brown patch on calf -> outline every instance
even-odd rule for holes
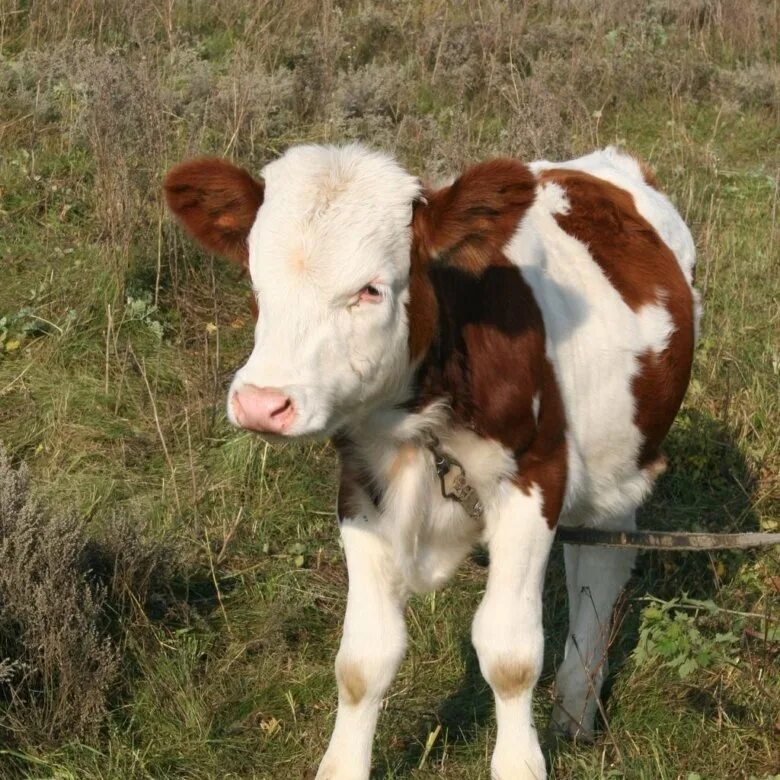
[[[678,329],[671,336],[666,350],[659,354],[649,349],[638,358],[639,369],[632,379],[632,391],[636,400],[635,423],[645,438],[638,457],[638,465],[658,474],[663,471],[653,466],[661,460],[660,447],[667,434],[682,403],[690,379],[693,349],[692,325],[689,339]]]
[[[254,320],[257,322],[259,315],[259,308],[256,296],[253,291],[249,297],[250,309]]]
[[[410,298],[408,306],[410,325],[410,354],[413,361],[423,356],[434,339],[438,315],[436,298],[428,278],[428,271],[432,261],[473,273],[482,271],[494,264],[497,257],[503,257],[503,249],[515,231],[520,220],[534,200],[536,183],[534,176],[522,162],[509,159],[498,159],[475,165],[465,171],[452,185],[436,190],[428,190],[415,205],[412,223],[413,237],[410,277]]]
[[[340,466],[340,475],[337,499],[337,515],[339,522],[343,522],[346,518],[353,518],[359,516],[362,510],[361,499],[365,495],[377,509],[381,500],[381,496],[375,486],[366,476],[365,466],[359,462],[355,454],[352,442],[345,436],[341,434],[335,434],[331,440],[339,456]]]
[[[681,404],[690,379],[694,341],[694,318],[692,293],[676,258],[649,222],[640,215],[630,193],[606,181],[579,171],[564,169],[550,169],[539,174],[542,181],[552,181],[563,187],[570,205],[569,212],[556,214],[555,218],[561,228],[587,246],[591,255],[628,306],[637,313],[645,305],[658,304],[667,310],[674,325],[666,349],[659,353],[649,350],[638,357],[639,368],[632,381],[632,391],[636,400],[635,423],[645,438],[637,460],[640,467],[650,467],[659,457],[659,448],[668,431]]]
[[[567,468],[566,420],[564,407],[553,368],[549,361],[545,358],[542,368],[541,391],[541,400],[537,425],[537,434],[531,444],[517,459],[518,469],[514,482],[529,495],[534,485],[538,485],[542,495],[542,513],[551,529],[555,526],[561,511],[566,488]]]
[[[168,206],[187,231],[207,249],[248,267],[248,253],[247,238],[263,200],[264,192],[264,183],[255,179],[246,171],[222,159],[205,157],[185,162],[171,169],[167,175],[163,185]]]
[[[528,664],[513,660],[505,660],[495,663],[489,670],[487,678],[493,690],[497,696],[504,700],[515,698],[533,686],[537,676],[533,667]]]
[[[566,213],[556,213],[555,218],[562,229],[585,244],[593,258],[629,307],[635,311],[645,305],[659,302],[659,291],[670,289],[691,301],[690,291],[675,256],[647,220],[639,214],[630,193],[604,180],[580,171],[564,169],[550,169],[539,174],[542,181],[553,181],[565,191],[570,208]]]
[[[519,269],[508,260],[503,251],[535,197],[536,180],[527,167],[516,160],[496,160],[469,168],[452,186],[430,193],[416,206],[414,216],[409,311],[410,329],[410,355],[418,363],[416,406],[421,408],[439,397],[449,401],[454,423],[498,442],[514,454],[518,467],[518,485],[527,492],[536,483],[544,495],[544,514],[551,527],[557,522],[565,487],[566,470],[565,417],[553,371],[545,355],[545,331],[541,312]],[[533,412],[533,397],[540,394],[540,412],[538,422]]]
[[[437,300],[428,276],[428,265],[423,261],[415,260],[417,248],[413,246],[412,253],[413,257],[410,270],[409,291],[409,300],[407,304],[407,312],[409,323],[409,348],[410,359],[413,364],[423,358],[434,340],[436,334],[438,318],[438,307]]]
[[[359,704],[365,696],[367,689],[367,682],[359,665],[353,662],[347,661],[339,661],[337,657],[336,668],[336,675],[340,697],[348,706],[355,706]]]
[[[345,519],[357,516],[360,511],[359,494],[360,486],[355,474],[347,468],[342,465],[337,496],[337,515],[339,522],[343,522]]]

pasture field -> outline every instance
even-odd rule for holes
[[[778,248],[778,175],[780,171],[780,8],[776,0],[540,0],[521,2],[245,0],[0,0],[0,437],[5,453],[0,459],[0,778],[311,778],[334,721],[336,693],[332,670],[348,584],[334,517],[336,463],[326,444],[270,446],[227,425],[222,401],[231,375],[249,351],[253,335],[247,284],[237,269],[200,252],[167,217],[159,190],[164,171],[189,155],[218,153],[256,170],[292,143],[360,140],[395,153],[409,168],[435,181],[490,155],[559,159],[615,142],[643,155],[694,231],[704,312],[692,386],[666,447],[671,465],[639,520],[643,528],[780,531],[780,252]],[[594,745],[545,742],[551,778],[564,779],[728,780],[780,778],[780,572],[777,549],[757,552],[643,554],[619,609],[601,734]],[[493,731],[492,702],[469,642],[469,625],[485,582],[485,555],[475,552],[445,591],[411,601],[409,650],[380,722],[374,761],[376,778],[487,778]],[[545,669],[536,696],[538,726],[546,728],[554,668],[562,653],[566,609],[560,549],[556,549],[547,580]]]

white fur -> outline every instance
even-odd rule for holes
[[[355,516],[343,521],[342,531],[350,582],[343,636],[338,656],[339,706],[331,742],[317,776],[319,780],[367,780],[370,771],[371,743],[381,702],[405,651],[403,608],[409,592],[440,588],[480,537],[490,548],[491,564],[485,597],[475,617],[472,634],[483,672],[495,691],[498,732],[492,767],[494,779],[544,778],[544,762],[532,722],[531,697],[542,659],[541,592],[548,553],[554,534],[544,521],[539,488],[524,492],[512,483],[516,461],[500,446],[453,425],[443,401],[413,415],[398,408],[409,392],[407,303],[412,203],[420,194],[420,184],[389,157],[355,146],[294,148],[264,169],[265,199],[249,238],[251,273],[260,308],[253,353],[232,382],[231,393],[245,383],[281,389],[293,399],[297,415],[289,436],[326,435],[345,429],[383,497],[378,509],[363,495]],[[570,208],[563,187],[544,184],[505,250],[531,287],[545,319],[547,356],[555,371],[567,416],[568,472],[562,523],[632,528],[635,509],[650,490],[654,476],[635,466],[643,438],[635,425],[631,385],[641,353],[665,349],[674,326],[662,298],[634,313],[626,304],[581,242],[563,231],[554,217]],[[558,699],[553,722],[571,734],[591,734],[601,684],[611,609],[633,566],[633,553],[566,548],[570,608],[570,635],[556,683]],[[644,183],[636,160],[611,148],[556,166],[583,170],[631,192],[638,209],[676,255],[690,285],[695,255],[691,235],[667,198]],[[432,432],[446,451],[462,463],[485,508],[483,525],[469,518],[458,504],[441,497],[427,443]],[[369,282],[382,290],[381,303],[358,303],[358,291]],[[513,669],[529,669],[526,687],[507,685]],[[536,173],[554,164],[540,161],[531,166]],[[541,400],[536,396],[531,409],[538,419]]]
[[[539,419],[540,408],[541,400],[540,395],[538,392],[533,395],[532,400],[532,411],[534,418],[535,423],[538,423]]]
[[[600,691],[608,670],[607,651],[610,642],[611,616],[615,602],[629,578],[636,558],[636,550],[564,545],[564,554],[569,605],[569,631],[564,653],[564,660],[556,675],[556,702],[551,718],[553,727],[560,732],[573,737],[592,738]],[[635,526],[634,513],[618,519],[610,525],[623,530],[633,530]]]
[[[463,559],[479,540],[483,530],[481,526],[468,518],[459,504],[442,497],[438,481],[432,482],[435,471],[433,456],[427,446],[431,432],[438,438],[440,447],[459,462],[467,473],[469,482],[483,499],[486,511],[490,510],[499,485],[516,471],[512,455],[495,442],[481,438],[472,432],[451,426],[446,407],[433,403],[421,413],[413,415],[397,412],[372,418],[359,430],[352,433],[360,460],[370,464],[370,475],[383,492],[382,514],[389,519],[380,528],[394,554],[396,568],[403,574],[407,587],[414,592],[428,592],[443,586]]]

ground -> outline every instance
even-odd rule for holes
[[[655,0],[648,4],[539,1],[525,4],[420,2],[161,2],[8,0],[0,8],[0,434],[11,464],[2,471],[8,487],[19,464],[26,462],[38,510],[3,501],[0,587],[0,776],[12,778],[270,778],[307,776],[325,748],[337,703],[332,668],[346,596],[346,574],[334,516],[336,458],[328,445],[270,446],[227,425],[222,401],[232,372],[248,353],[253,335],[246,282],[239,270],[196,250],[164,212],[159,182],[169,166],[198,152],[225,155],[255,170],[293,142],[360,140],[395,153],[405,165],[432,180],[448,177],[470,162],[496,155],[563,159],[614,142],[643,155],[690,225],[697,244],[704,314],[691,389],[665,448],[671,464],[639,521],[644,528],[779,531],[780,395],[778,204],[780,89],[777,4],[766,0]],[[776,550],[754,552],[644,554],[619,609],[601,734],[594,745],[544,742],[553,778],[767,778],[780,771],[780,567]],[[409,651],[383,712],[375,748],[376,778],[486,778],[493,730],[492,704],[469,641],[469,624],[485,582],[485,557],[477,551],[446,590],[411,602]],[[565,604],[560,549],[549,573],[546,606],[547,661],[535,701],[541,729],[549,717],[553,671],[564,646]]]

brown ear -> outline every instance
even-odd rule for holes
[[[451,185],[435,191],[426,192],[423,199],[415,205],[412,226],[416,249],[421,259],[449,261],[472,271],[482,270],[489,262],[493,254],[501,251],[514,232],[520,219],[533,202],[535,196],[536,180],[531,171],[520,161],[508,159],[496,159],[471,166]]]
[[[247,238],[263,200],[264,184],[251,176],[247,171],[219,158],[199,158],[180,164],[169,171],[163,184],[168,207],[189,233],[208,250],[226,257],[248,267],[248,251]]]

